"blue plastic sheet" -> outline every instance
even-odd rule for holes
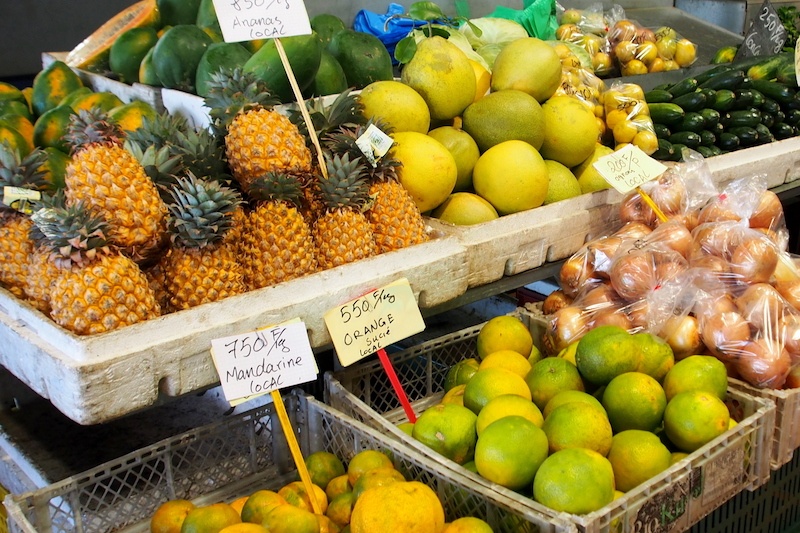
[[[396,18],[389,20],[392,15],[400,15],[406,12],[405,8],[401,5],[396,3],[390,3],[385,14],[379,14],[363,9],[356,14],[353,25],[353,30],[372,34],[379,38],[387,48],[394,64],[398,64],[394,57],[394,51],[397,43],[416,27],[425,25],[426,21],[403,18]]]

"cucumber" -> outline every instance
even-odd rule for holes
[[[780,140],[788,138],[794,136],[794,128],[790,125],[784,122],[778,122],[773,125],[771,129],[772,134],[776,140]]]
[[[776,81],[785,85],[792,88],[796,88],[798,87],[796,71],[794,64],[789,63],[782,66],[778,71],[775,80]]]
[[[756,129],[746,126],[741,126],[732,128],[727,131],[739,138],[739,145],[744,147],[751,146],[758,144],[758,139],[759,135]]]
[[[654,123],[664,124],[669,127],[675,126],[682,120],[685,113],[681,107],[673,103],[655,103],[653,104],[648,104],[651,118]]]
[[[698,111],[706,106],[707,102],[706,96],[703,92],[695,91],[696,92],[687,93],[673,98],[671,102],[679,106],[686,112]]]
[[[673,97],[676,97],[696,91],[699,85],[697,79],[693,77],[688,77],[676,83],[670,87],[669,91]]]
[[[670,129],[666,125],[658,123],[653,123],[654,129],[656,136],[660,139],[667,139],[671,133]]]
[[[734,107],[736,100],[735,93],[729,89],[721,89],[716,91],[714,102],[711,104],[712,108],[720,112],[728,111]]]
[[[721,47],[715,52],[714,56],[711,61],[711,64],[722,64],[729,63],[733,61],[738,51],[738,45],[730,45]]]
[[[698,133],[690,131],[678,131],[669,136],[669,142],[673,144],[681,144],[693,149],[700,145],[701,141],[701,137]]]
[[[696,147],[696,151],[702,155],[705,158],[713,157],[714,154],[712,150],[709,146],[699,145],[701,146]]]
[[[796,109],[791,109],[786,112],[784,121],[788,124],[792,126],[796,126],[800,124],[800,110]]]
[[[774,100],[782,105],[788,104],[794,96],[795,91],[783,84],[767,80],[759,79],[755,79],[751,81],[751,88],[758,91],[766,97]]]
[[[708,88],[716,90],[724,89],[735,90],[743,84],[747,78],[745,73],[740,70],[732,70],[713,77],[699,85],[700,88]]]
[[[703,130],[699,133],[700,135],[700,146],[711,146],[715,145],[717,140],[716,136],[712,131],[708,130]]]
[[[760,108],[763,112],[770,114],[775,115],[781,111],[780,104],[776,101],[771,98],[766,97]]]
[[[720,155],[721,155],[722,151],[718,146],[714,145],[708,147],[711,151],[713,156]]]
[[[661,137],[658,141],[658,149],[650,156],[655,159],[663,161],[673,161],[675,156],[675,151],[673,145],[666,139],[661,139]]]
[[[774,137],[772,133],[766,125],[759,123],[754,128],[758,135],[758,144],[765,144],[774,141]]]
[[[653,89],[645,93],[645,101],[648,103],[659,103],[668,102],[672,100],[673,96],[668,90]]]
[[[737,69],[731,64],[722,64],[714,67],[694,76],[695,79],[697,80],[700,87],[708,80],[719,75],[729,72]]]
[[[783,53],[779,53],[760,63],[752,66],[747,69],[747,76],[752,80],[770,80],[775,78],[780,68],[785,65],[790,56]]]
[[[705,127],[708,129],[713,129],[719,123],[720,119],[720,114],[717,110],[710,108],[705,108],[698,111],[702,115],[705,122]]]
[[[683,153],[685,149],[690,148],[685,145],[680,143],[673,143],[673,149],[675,153],[674,156],[674,161],[683,161]]]
[[[767,113],[761,113],[761,119],[760,124],[761,124],[768,128],[771,128],[776,121],[774,115]]]
[[[706,128],[705,120],[701,114],[697,112],[691,111],[690,112],[686,112],[682,120],[675,128],[676,132],[685,131],[698,133]]]
[[[753,127],[761,122],[761,113],[755,109],[748,109],[746,110],[738,110],[730,111],[721,117],[722,124],[728,129],[742,126]]]
[[[754,107],[758,108],[762,106],[765,100],[765,97],[763,93],[752,87],[748,88],[752,94],[753,99],[751,105]]]
[[[755,95],[751,89],[743,89],[739,88],[741,89],[734,90],[736,102],[735,101],[734,109],[739,110],[745,109],[751,107],[755,99]]]
[[[729,132],[724,132],[719,135],[716,143],[719,148],[726,151],[731,151],[735,150],[739,148],[741,143],[739,137],[733,133]]]

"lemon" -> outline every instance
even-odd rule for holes
[[[545,163],[548,170],[548,190],[542,205],[546,205],[578,196],[583,193],[577,179],[570,169],[561,163],[556,161],[545,159]]]
[[[443,202],[452,193],[457,177],[457,165],[452,155],[444,145],[429,135],[417,132],[408,131],[392,134],[395,143],[390,152],[402,165],[400,172],[400,182],[409,192],[420,211],[425,212],[432,210]]]
[[[516,316],[506,315],[499,315],[490,319],[481,327],[476,339],[476,346],[478,358],[482,358],[493,352],[505,349],[513,350],[523,355],[528,355],[533,347],[533,338],[529,328]]]
[[[486,427],[478,439],[475,450],[475,463],[478,473],[488,480],[513,490],[517,490],[528,487],[533,481],[537,471],[548,454],[548,443],[546,434],[531,421],[521,416],[511,415],[497,420]]]
[[[481,410],[478,415],[476,423],[476,430],[479,437],[485,428],[495,421],[507,416],[516,415],[525,418],[541,428],[544,422],[544,418],[541,411],[533,402],[515,394],[505,394],[496,397],[489,401]]]
[[[560,450],[552,454],[541,464],[533,481],[533,496],[536,501],[554,510],[577,514],[585,514],[598,510],[613,501],[615,493],[613,468],[607,458],[591,450],[578,448]]]
[[[582,193],[587,193],[610,188],[609,184],[596,169],[593,165],[598,159],[614,152],[614,150],[597,142],[594,152],[585,160],[577,166],[572,168],[572,170],[578,180]]]
[[[452,224],[466,226],[485,222],[499,218],[499,215],[493,205],[480,196],[474,193],[461,191],[463,192],[455,192],[447,197],[444,202],[431,212],[431,216]]]
[[[381,80],[370,83],[358,94],[358,100],[363,106],[363,114],[368,119],[378,119],[384,122],[393,132],[412,131],[423,133],[427,133],[430,125],[430,113],[426,103],[420,94],[407,85],[395,80]]]
[[[574,167],[581,163],[594,153],[599,133],[597,122],[593,112],[583,103],[573,96],[561,95],[555,95],[542,104],[545,122],[544,137],[540,152],[543,158],[557,161],[568,167]]]
[[[492,91],[498,91],[504,89],[517,89],[528,93],[541,103],[545,101],[553,95],[560,84],[562,72],[561,62],[556,51],[546,41],[533,37],[515,39],[505,46],[496,57],[492,70],[491,87]]]
[[[507,215],[541,206],[546,196],[549,183],[548,168],[538,151],[528,143],[520,140],[509,140],[494,146],[481,155],[473,171],[473,185],[476,192],[492,204],[500,215]]]
[[[477,81],[473,68],[464,52],[446,39],[439,36],[431,36],[420,41],[412,58],[404,67],[401,73],[401,81],[419,93],[428,105],[432,120],[448,120],[460,115],[475,98]]]
[[[454,191],[467,191],[472,189],[472,175],[474,166],[480,155],[479,149],[473,138],[466,131],[450,126],[442,126],[428,131],[428,134],[443,144],[451,153],[456,161],[457,171],[456,185],[454,187]]]
[[[543,109],[537,100],[523,91],[509,89],[492,92],[469,106],[464,111],[462,117],[462,127],[475,141],[482,152],[507,140],[518,140],[525,141],[538,150],[543,143],[545,122]]]

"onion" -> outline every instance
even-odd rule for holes
[[[730,263],[723,258],[715,255],[710,255],[704,254],[697,257],[693,257],[690,262],[690,267],[697,268],[704,268],[710,271],[717,276],[720,277],[730,274]]]
[[[637,240],[645,237],[652,232],[652,227],[642,222],[633,221],[625,224],[612,235],[626,239]]]
[[[630,319],[632,329],[640,330],[649,329],[650,303],[648,299],[643,299],[632,303],[625,308],[627,314]]]
[[[686,188],[682,178],[673,172],[665,172],[654,182],[652,187],[648,188],[649,195],[655,204],[661,211],[664,215],[668,216],[680,213],[684,206],[686,195]]]
[[[701,209],[698,218],[698,224],[722,222],[732,221],[737,222],[741,220],[741,216],[733,209],[732,209],[727,201],[721,200],[714,200]]]
[[[640,193],[636,191],[630,191],[622,200],[619,209],[620,218],[623,223],[635,222],[647,225],[649,227],[654,225],[656,220],[656,216],[650,206],[646,204],[642,198]]]
[[[791,369],[787,377],[783,387],[787,389],[800,387],[800,364],[795,364]]]
[[[760,236],[746,238],[740,245],[736,247],[731,257],[731,272],[747,283],[760,283],[769,281],[776,269],[778,260],[778,254],[774,243]]]
[[[791,355],[800,356],[800,315],[793,313],[787,313],[779,320],[779,331],[785,348]]]
[[[738,313],[733,297],[727,294],[715,296],[702,299],[694,303],[693,312],[697,317],[709,317],[731,312]]]
[[[657,243],[677,252],[683,257],[688,258],[692,247],[692,237],[691,233],[685,225],[678,220],[661,223],[644,239],[648,244],[653,243]]]
[[[549,315],[554,313],[560,309],[572,303],[572,299],[565,294],[563,290],[559,289],[552,292],[547,296],[543,302],[542,311],[544,314]]]
[[[700,334],[699,325],[697,318],[691,315],[671,316],[663,327],[659,335],[666,340],[672,349],[676,360],[682,359],[692,355],[700,354],[704,348],[704,344]]]
[[[583,285],[593,276],[593,268],[591,264],[588,260],[588,254],[585,249],[574,254],[564,262],[560,270],[559,279],[559,284],[565,295],[574,298]]]
[[[632,302],[642,298],[656,285],[655,267],[651,253],[640,251],[634,251],[617,258],[612,265],[609,275],[612,286],[620,297],[628,302]]]
[[[694,245],[692,258],[696,257],[697,249],[698,245],[702,253],[714,255],[729,259],[732,253],[742,240],[742,228],[737,224],[725,223],[712,223],[699,225],[693,232]]]
[[[618,236],[610,236],[608,237],[600,238],[587,245],[589,259],[594,268],[594,272],[599,276],[607,279],[608,275],[613,259],[623,242],[623,238]]]
[[[553,314],[547,329],[543,337],[543,344],[546,350],[549,354],[554,355],[582,336],[587,330],[587,319],[586,315],[581,308],[571,305],[558,310]]]
[[[605,308],[615,306],[619,306],[620,300],[614,289],[609,282],[604,282],[588,290],[582,294],[575,300],[575,304],[587,311],[592,312]]]
[[[735,365],[741,378],[753,386],[764,388],[781,388],[784,384],[789,373],[791,364],[791,357],[780,343],[771,342],[764,339],[758,339],[747,343],[740,350],[740,354]]]
[[[796,309],[800,310],[800,279],[796,280],[778,282],[775,286],[777,290],[789,305]]]
[[[783,216],[783,207],[779,198],[773,191],[768,190],[764,190],[761,194],[758,205],[750,217],[749,222],[750,227],[757,228],[774,229]]]
[[[777,333],[779,321],[783,314],[784,306],[783,299],[775,288],[767,283],[756,283],[747,287],[734,301],[741,316],[750,323],[752,327],[764,334],[773,333],[769,336],[774,338]]]
[[[604,325],[615,325],[629,331],[632,329],[632,322],[625,312],[617,306],[598,309],[599,311],[592,313],[589,329],[592,329]]]
[[[738,312],[731,311],[702,317],[701,334],[703,342],[710,351],[719,358],[723,360],[735,359],[735,351],[750,340],[750,326]]]
[[[672,257],[667,257],[657,261],[655,269],[655,277],[657,284],[663,284],[663,282],[671,280],[675,278],[687,269],[687,264],[682,259],[682,257],[676,256]]]

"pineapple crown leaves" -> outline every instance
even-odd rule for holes
[[[215,135],[209,130],[204,129],[195,130],[191,128],[185,131],[177,132],[173,140],[172,152],[181,158],[182,164],[185,170],[197,176],[208,177],[230,187],[233,182],[225,155],[225,147],[222,138]]]
[[[365,124],[345,125],[341,127],[336,131],[329,134],[324,140],[325,145],[332,153],[349,153],[351,158],[363,156],[363,152],[355,141],[364,134],[372,124],[386,134],[391,134],[394,130],[388,123],[378,117],[372,117]],[[376,160],[375,166],[366,165],[365,170],[371,180],[377,180],[386,181],[398,178],[398,170],[403,165],[400,161],[391,156],[391,152]]]
[[[5,140],[0,143],[0,187],[8,186],[39,190],[47,188],[46,173],[42,168],[47,160],[47,153],[42,149],[38,147],[24,157]]]
[[[270,109],[280,103],[279,99],[271,93],[266,83],[252,72],[248,72],[239,67],[231,70],[224,67],[212,74],[207,86],[208,92],[204,99],[205,106],[210,109],[209,113],[214,131],[219,135],[223,137],[234,117],[238,114],[261,108]]]
[[[282,172],[269,172],[264,175],[259,177],[253,182],[248,191],[250,197],[256,201],[271,201],[286,202],[298,207],[301,205],[302,190],[303,184],[301,177],[290,173]]]
[[[70,148],[72,154],[84,147],[93,144],[100,144],[121,145],[126,135],[120,126],[110,118],[108,113],[99,108],[92,108],[88,110],[81,110],[76,114],[71,115],[69,124],[64,139]]]
[[[322,139],[334,131],[342,127],[364,124],[366,119],[363,113],[363,106],[357,96],[352,93],[352,89],[348,89],[338,94],[330,105],[325,105],[323,96],[309,100],[309,114],[318,138]],[[303,118],[300,110],[292,108],[289,112],[289,119],[305,137],[309,138],[308,126]]]
[[[192,129],[188,121],[183,115],[170,113],[167,110],[152,117],[146,116],[142,118],[142,125],[138,128],[127,133],[127,140],[138,145],[142,150],[146,150],[148,147],[153,146],[160,148],[174,143],[176,137],[182,133]]]
[[[142,166],[146,174],[156,185],[162,198],[165,202],[171,199],[168,191],[176,182],[176,176],[183,172],[182,160],[179,156],[173,155],[171,147],[166,145],[159,147],[155,145],[150,145],[143,149],[139,144],[126,139],[123,147],[131,153]]]
[[[322,200],[328,210],[346,209],[350,208],[362,212],[369,209],[371,201],[367,184],[365,168],[361,157],[351,158],[350,154],[346,153],[342,155],[326,153],[324,155],[328,173],[328,178],[321,177],[316,183]]]
[[[189,172],[186,177],[178,177],[176,186],[170,190],[173,200],[168,206],[170,213],[169,227],[173,244],[189,248],[203,247],[222,239],[233,223],[231,214],[243,201],[238,191],[224,186],[214,180],[196,177]]]
[[[32,202],[32,205],[34,213],[42,209],[53,208],[66,208],[66,196],[64,187],[53,192],[43,193],[40,199]],[[45,237],[38,225],[34,223],[29,230],[29,235],[32,241],[38,244],[45,242]]]
[[[30,217],[42,235],[42,244],[48,247],[51,251],[51,255],[57,266],[67,268],[73,265],[83,265],[93,260],[98,254],[110,252],[110,248],[106,237],[109,226],[103,218],[92,214],[85,203],[81,201],[69,206],[55,205],[44,207],[34,212]]]

